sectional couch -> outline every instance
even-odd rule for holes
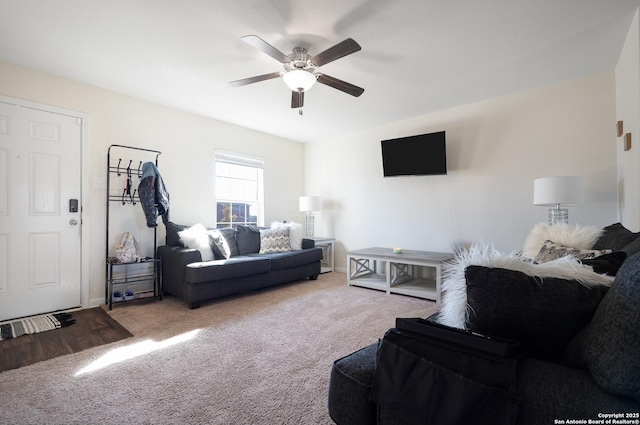
[[[162,259],[162,284],[164,292],[182,298],[190,308],[197,308],[204,301],[247,291],[252,291],[284,283],[305,279],[316,280],[321,270],[322,250],[316,247],[313,240],[300,238],[292,245],[293,231],[285,226],[275,229],[262,229],[252,226],[239,226],[235,229],[205,229],[206,236],[199,235],[201,244],[194,247],[185,246],[186,237],[181,237],[182,232],[197,226],[186,226],[168,222],[166,226],[166,244],[158,247],[157,256]]]
[[[458,254],[458,263],[450,265],[443,281],[443,306],[439,313],[427,319],[444,328],[447,338],[459,332],[471,333],[464,338],[483,344],[487,341],[473,333],[481,333],[497,341],[508,340],[521,347],[517,352],[493,358],[492,363],[508,362],[515,366],[508,387],[501,388],[468,378],[487,369],[473,366],[481,354],[469,345],[442,343],[435,336],[423,337],[393,328],[379,341],[335,361],[330,374],[328,409],[337,425],[394,424],[488,424],[545,425],[557,423],[640,423],[640,257],[640,233],[634,233],[617,223],[599,230],[593,238],[583,238],[574,248],[572,239],[565,234],[552,250],[570,252],[546,263],[533,262],[522,255],[504,255],[484,249],[480,255]],[[553,230],[548,228],[536,247],[525,255],[539,259],[550,255],[550,250],[543,251]],[[434,361],[443,348],[451,353]],[[499,381],[499,374],[489,374],[490,381]],[[507,394],[508,402],[500,405],[500,396]],[[501,407],[489,412],[486,406]]]

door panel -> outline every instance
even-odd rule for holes
[[[29,198],[30,212],[30,216],[59,216],[60,212],[60,186],[59,188],[60,161],[58,156],[31,153],[30,158]]]
[[[34,288],[48,286],[55,286],[60,285],[59,266],[59,249],[55,248],[60,245],[60,237],[59,233],[31,233],[29,236],[29,264],[36,267],[30,267],[30,278],[29,287]]]
[[[81,212],[68,212],[69,199],[81,199],[81,154],[82,128],[78,118],[28,107],[22,107],[0,102],[0,321],[8,319],[81,306]]]

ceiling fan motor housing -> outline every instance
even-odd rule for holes
[[[291,59],[291,63],[284,64],[285,70],[288,72],[295,69],[300,69],[308,71],[312,73],[315,71],[316,67],[311,60],[310,56],[307,54],[307,50],[301,47],[297,47],[293,49],[293,53],[288,57]]]

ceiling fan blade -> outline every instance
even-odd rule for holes
[[[303,107],[304,101],[304,91],[300,90],[302,91],[292,91],[291,108],[299,108]]]
[[[234,87],[238,87],[258,82],[271,79],[278,78],[281,76],[281,72],[276,72],[272,73],[242,79],[229,82],[230,85]]]
[[[329,86],[344,92],[353,96],[358,97],[364,92],[364,89],[333,77],[329,76],[325,74],[320,74],[317,79],[318,82]]]
[[[361,50],[361,46],[354,40],[349,38],[337,44],[314,56],[311,60],[317,67],[319,67],[345,56],[356,52]]]
[[[275,59],[284,64],[291,62],[291,59],[286,55],[256,35],[249,35],[241,37],[243,41]]]

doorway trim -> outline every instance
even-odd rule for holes
[[[81,152],[81,193],[82,199],[80,207],[81,243],[80,258],[81,274],[81,283],[80,287],[81,293],[81,308],[86,308],[90,307],[89,260],[89,246],[88,239],[90,232],[90,224],[88,219],[89,215],[87,211],[88,191],[88,181],[87,158],[88,154],[87,137],[88,116],[84,113],[26,100],[0,95],[0,102],[16,106],[69,116],[80,120],[81,142],[80,148]]]

